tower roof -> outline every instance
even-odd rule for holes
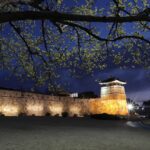
[[[115,83],[122,84],[122,85],[126,84],[126,82],[122,80],[119,80],[121,79],[114,77],[112,77],[105,80],[103,80],[99,83],[102,85],[109,85],[107,84]]]

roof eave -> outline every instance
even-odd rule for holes
[[[101,82],[98,84],[103,85],[107,85],[113,83],[118,83],[124,85],[127,83],[122,81],[116,80],[113,81],[105,82]]]

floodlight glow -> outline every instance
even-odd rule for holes
[[[19,106],[10,104],[6,105],[3,105],[1,109],[3,115],[4,114],[6,116],[18,116],[19,112]]]
[[[42,116],[44,112],[44,105],[42,104],[36,104],[28,103],[26,107],[27,113],[29,115]]]
[[[63,104],[58,102],[59,103],[56,102],[54,103],[53,103],[50,105],[48,107],[49,110],[52,115],[52,116],[57,115],[61,116],[64,108],[63,109]]]
[[[131,103],[127,105],[128,109],[129,110],[133,110],[134,108],[133,103],[132,105]]]
[[[69,110],[71,116],[75,115],[80,116],[81,107],[78,105],[70,105]]]

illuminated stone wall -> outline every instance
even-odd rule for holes
[[[96,100],[94,99],[89,101],[89,105],[90,113],[93,114],[105,114],[103,113],[114,115],[128,115],[127,103],[126,100],[113,100],[115,99],[108,100],[98,99]]]
[[[47,114],[49,114],[52,116],[62,116],[63,112],[67,112],[69,116],[82,116],[90,114],[100,114],[104,113],[116,115],[128,115],[126,99],[125,95],[119,95],[115,94],[110,96],[94,99],[76,99],[69,97],[61,97],[39,94],[24,92],[14,91],[4,90],[0,90],[0,114],[2,114],[6,116],[18,116],[22,114],[30,116],[32,115],[37,116],[43,116]]]

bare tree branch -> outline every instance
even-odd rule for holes
[[[108,34],[107,38],[109,38],[110,34],[111,35],[116,23],[114,22],[111,27]]]
[[[104,38],[102,38],[97,35],[93,33],[92,32],[91,30],[80,25],[72,22],[63,22],[63,21],[60,23],[64,24],[74,27],[76,27],[84,31],[89,34],[89,35],[94,37],[95,38],[100,41],[106,41],[106,39]]]
[[[74,29],[75,29],[77,36],[77,40],[78,50],[78,54],[81,61],[81,48],[80,39],[80,35],[77,29],[76,30],[76,26]]]
[[[129,22],[134,22],[145,21],[150,22],[150,17],[146,15],[145,17],[145,15],[125,16],[101,16],[83,15],[72,14],[56,12],[48,11],[25,11],[23,12],[1,12],[0,15],[0,23],[5,23],[10,21],[27,20],[46,20],[46,19],[57,22],[62,21],[74,21],[91,22],[101,22],[105,23],[110,22],[116,22],[120,23]]]
[[[33,52],[27,42],[18,29],[12,22],[9,22],[9,23],[11,26],[19,36],[22,40],[27,48],[28,52],[32,55],[39,54],[37,52]]]
[[[32,55],[36,55],[40,57],[46,66],[48,66],[48,64],[44,57],[43,58],[43,54],[42,56],[39,52],[33,51],[31,49],[24,37],[23,37],[15,26],[12,22],[9,22],[12,27],[16,32],[22,40],[26,46],[28,51],[31,56],[32,60],[33,60],[33,59]]]
[[[61,22],[61,23],[69,25],[73,27],[77,27],[89,34],[91,36],[95,38],[100,41],[109,42],[113,42],[118,41],[124,39],[132,39],[130,38],[134,39],[138,39],[141,40],[150,44],[150,41],[147,39],[146,39],[143,37],[138,36],[134,35],[126,35],[120,36],[116,38],[112,39],[102,38],[95,34],[89,29],[82,26],[81,25],[70,22]]]
[[[140,22],[140,23],[144,29],[143,30],[145,29],[150,30],[150,26],[146,23]]]
[[[41,25],[42,33],[44,44],[46,51],[48,51],[47,41],[46,40],[45,29],[44,24],[44,20],[42,20]]]

